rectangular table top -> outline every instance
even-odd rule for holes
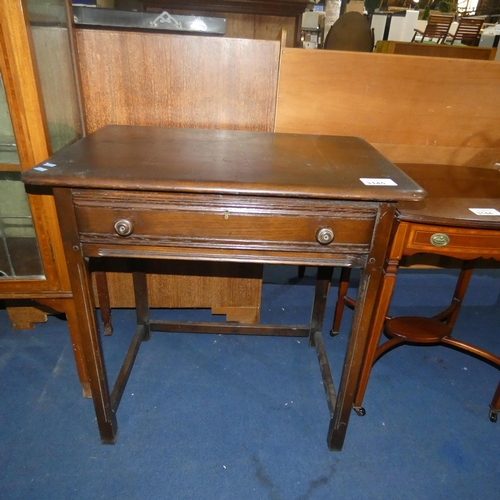
[[[26,184],[64,187],[222,194],[239,194],[261,196],[289,196],[305,198],[342,199],[380,201],[422,200],[426,192],[362,138],[223,130],[169,128],[110,125],[62,149],[49,159],[24,173],[23,179]]]

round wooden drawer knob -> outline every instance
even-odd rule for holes
[[[133,226],[132,222],[126,219],[122,219],[117,221],[116,221],[114,225],[114,228],[117,234],[124,237],[129,236],[133,231]]]
[[[323,245],[326,245],[332,242],[334,238],[334,232],[329,228],[322,228],[317,231],[316,236],[317,242]]]

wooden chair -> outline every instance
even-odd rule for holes
[[[372,52],[374,45],[374,35],[367,18],[358,12],[352,11],[340,16],[330,29],[325,40],[324,49],[329,50],[338,50],[364,52]]]
[[[427,24],[424,31],[415,28],[412,42],[418,42],[422,43],[427,39],[430,41],[437,43],[443,43],[449,33],[450,28],[455,16],[449,15],[444,15],[430,14]],[[422,35],[419,40],[416,39],[417,35]]]
[[[456,32],[453,34],[449,33],[445,40],[446,45],[447,44],[453,45],[455,42],[470,46],[477,46],[479,41],[481,29],[482,29],[485,19],[484,17],[464,17],[460,19]]]

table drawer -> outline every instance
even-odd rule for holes
[[[411,224],[407,235],[406,254],[414,254],[419,252],[432,253],[459,258],[475,258],[481,256],[485,258],[498,258],[500,255],[500,232],[491,230],[470,229],[455,227],[438,226],[419,224]]]
[[[268,250],[331,252],[333,247],[338,252],[367,253],[371,243],[377,211],[376,204],[366,202],[352,203],[329,202],[322,200],[296,200],[261,197],[198,195],[164,193],[160,194],[147,193],[143,195],[89,190],[74,193],[74,202],[81,241],[88,244],[138,245],[201,248]]]

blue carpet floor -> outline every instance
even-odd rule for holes
[[[65,322],[55,317],[31,331],[12,331],[5,310],[0,310],[0,499],[132,499],[266,499],[277,500],[340,499],[458,499],[499,498],[500,470],[498,463],[500,424],[488,420],[489,403],[500,379],[499,369],[446,347],[403,346],[387,354],[374,367],[364,403],[367,412],[365,417],[352,415],[343,452],[328,452],[326,439],[329,417],[315,351],[308,348],[306,339],[287,338],[154,333],[151,342],[143,344],[118,411],[119,435],[115,446],[101,446],[91,400],[82,398]],[[500,271],[480,270],[474,274],[454,335],[500,354]],[[455,271],[400,271],[391,313],[431,315],[446,306],[456,279]],[[263,292],[262,321],[308,323],[313,290],[312,269],[300,283],[286,284],[297,269],[276,270],[267,277]],[[115,335],[103,340],[108,371],[114,378],[133,331],[134,312],[114,310]],[[333,287],[325,325],[325,340],[335,381],[339,380],[351,312],[346,312],[341,332],[335,339],[328,336],[336,291]],[[154,315],[175,315],[194,320],[207,314],[203,311],[154,311]]]

